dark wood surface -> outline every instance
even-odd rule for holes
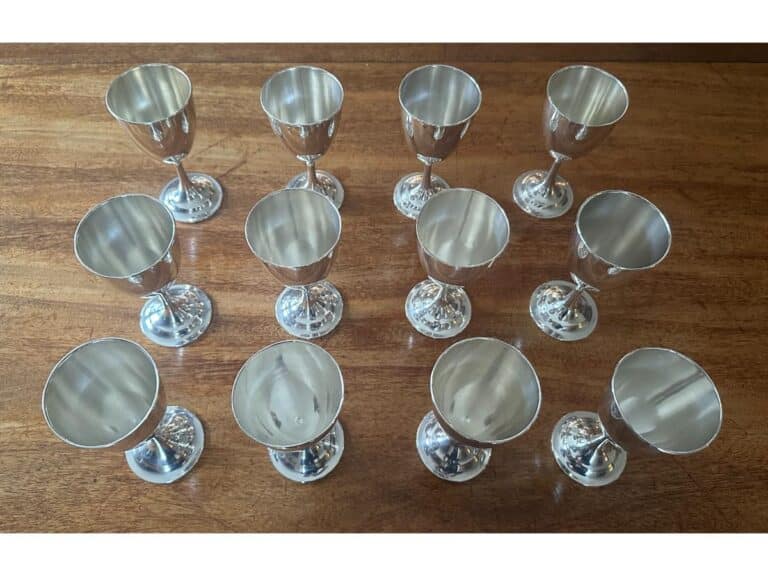
[[[0,48],[0,410],[0,530],[9,531],[763,531],[768,529],[768,374],[766,356],[768,216],[768,64],[692,62],[609,62],[630,49],[603,47],[604,65],[624,80],[630,92],[630,111],[608,140],[588,156],[563,167],[580,200],[607,187],[643,193],[667,214],[673,230],[672,252],[657,270],[637,277],[633,284],[597,295],[601,322],[592,337],[580,343],[558,343],[539,333],[527,315],[529,294],[542,281],[564,277],[573,214],[551,222],[526,217],[510,200],[512,182],[522,170],[547,165],[539,120],[547,75],[571,58],[563,48],[557,61],[515,61],[513,49],[473,47],[474,59],[462,58],[449,46],[422,46],[390,56],[374,47],[334,47],[314,57],[285,45],[284,49],[337,73],[347,93],[339,136],[321,164],[345,182],[344,231],[338,259],[330,278],[345,295],[345,316],[337,332],[319,342],[339,361],[347,386],[342,418],[347,435],[346,451],[334,475],[312,486],[294,485],[275,473],[264,449],[241,434],[230,413],[230,387],[241,364],[260,347],[286,337],[273,318],[273,306],[280,287],[248,251],[243,235],[245,214],[259,197],[283,185],[300,167],[269,129],[257,102],[261,82],[291,59],[273,45],[262,58],[258,47],[208,47],[204,60],[174,48],[175,61],[189,72],[195,86],[199,133],[188,167],[215,174],[226,188],[223,208],[211,222],[178,226],[184,258],[180,279],[203,286],[216,303],[212,327],[202,340],[180,350],[159,348],[141,337],[138,326],[139,299],[100,281],[79,267],[71,246],[76,222],[92,204],[129,190],[156,194],[173,173],[137,150],[104,109],[103,96],[110,79],[142,54],[163,54],[157,47],[131,51],[79,46]],[[544,403],[537,422],[525,436],[496,449],[485,474],[461,486],[439,481],[422,466],[413,446],[416,427],[429,406],[427,383],[432,363],[450,342],[429,340],[412,331],[402,312],[406,292],[425,275],[418,264],[413,224],[396,213],[390,196],[398,177],[419,167],[402,139],[396,90],[400,79],[410,68],[434,59],[457,63],[477,78],[484,92],[483,106],[460,149],[436,170],[453,185],[470,186],[491,194],[507,209],[513,232],[509,248],[489,276],[469,287],[474,316],[465,336],[492,335],[519,345],[539,371]],[[135,339],[156,357],[169,400],[198,412],[206,426],[206,449],[196,469],[184,481],[165,487],[146,485],[131,474],[120,453],[75,450],[58,441],[47,429],[40,410],[40,394],[50,367],[69,349],[87,339],[111,335]],[[631,349],[649,345],[673,347],[701,362],[719,386],[726,414],[721,434],[708,450],[689,457],[631,455],[623,478],[609,487],[586,490],[561,474],[547,447],[552,426],[565,411],[596,408],[617,359]]]

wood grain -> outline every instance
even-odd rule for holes
[[[172,54],[194,81],[200,132],[187,167],[215,174],[227,188],[223,208],[211,222],[178,227],[184,258],[180,279],[200,285],[215,299],[215,318],[204,339],[181,350],[162,349],[143,339],[137,326],[139,300],[95,279],[78,266],[71,247],[75,224],[90,206],[114,194],[137,191],[155,194],[173,174],[136,149],[104,109],[103,94],[111,78],[140,56],[163,53],[168,47],[144,47],[119,57],[119,49],[77,45],[54,49],[39,45],[0,49],[0,405],[0,530],[18,531],[768,531],[768,409],[765,325],[767,316],[768,126],[768,65],[737,63],[621,62],[603,63],[626,82],[632,103],[626,117],[601,148],[563,168],[580,201],[599,189],[622,188],[644,194],[667,214],[673,230],[673,251],[664,263],[629,286],[599,294],[600,325],[589,340],[572,344],[553,342],[536,329],[526,313],[530,293],[541,281],[564,277],[572,215],[548,223],[527,218],[510,201],[512,181],[522,170],[547,164],[539,122],[545,82],[559,61],[519,61],[504,47],[474,47],[468,60],[450,46],[398,47],[390,58],[375,46],[331,46],[318,57],[290,46],[270,48],[272,57],[258,58],[259,47],[219,46]],[[421,464],[413,446],[416,426],[429,407],[427,384],[432,363],[449,343],[422,338],[406,323],[402,302],[411,286],[424,277],[416,253],[413,224],[396,214],[390,195],[399,176],[418,168],[401,135],[396,90],[404,72],[433,58],[458,64],[476,77],[484,92],[483,106],[464,142],[436,171],[454,185],[471,186],[493,195],[507,210],[513,229],[510,247],[490,275],[470,287],[474,317],[464,336],[492,335],[519,345],[537,368],[542,382],[543,406],[538,421],[525,436],[495,450],[487,472],[470,483],[455,486],[433,478]],[[272,315],[279,286],[248,251],[243,235],[243,220],[257,198],[283,185],[300,167],[272,133],[258,106],[260,83],[289,60],[310,60],[337,73],[347,90],[343,122],[336,142],[320,164],[340,177],[346,186],[343,239],[331,278],[345,295],[345,316],[338,330],[320,342],[339,361],[348,388],[342,418],[347,434],[346,452],[334,475],[315,485],[299,486],[282,479],[268,461],[266,451],[239,432],[228,401],[234,376],[244,360],[264,345],[285,338]],[[72,449],[54,438],[41,418],[40,393],[51,365],[70,348],[92,337],[123,336],[144,344],[158,362],[169,400],[198,412],[206,426],[206,449],[195,471],[183,481],[167,487],[150,486],[133,477],[120,454]],[[547,448],[552,426],[565,411],[596,408],[616,361],[630,349],[649,345],[672,346],[699,361],[717,381],[726,416],[721,435],[708,450],[690,457],[646,457],[632,454],[621,481],[602,489],[582,489],[560,473]]]

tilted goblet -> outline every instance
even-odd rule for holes
[[[195,133],[196,119],[190,78],[180,69],[168,64],[145,64],[127,70],[112,81],[106,94],[106,106],[111,115],[125,128],[135,143],[147,154],[167,164],[175,166],[178,176],[166,184],[159,197],[178,222],[192,223],[204,220],[216,213],[222,203],[222,189],[217,180],[206,174],[198,172],[187,173],[181,163],[191,151]]]
[[[104,338],[89,341],[68,352],[52,369],[42,393],[42,408],[47,424],[56,436],[65,442],[79,448],[108,448],[124,451],[129,467],[141,479],[152,483],[165,484],[179,480],[195,466],[204,448],[204,432],[202,424],[195,414],[179,406],[166,406],[156,363],[147,351],[135,342],[119,338]]]
[[[416,437],[417,449],[423,463],[437,477],[458,483],[472,479],[484,470],[490,458],[492,447],[517,438],[530,428],[537,417],[541,402],[541,393],[538,377],[532,365],[518,349],[511,345],[494,338],[471,338],[457,342],[445,350],[434,364],[430,379],[430,387],[433,409],[421,421]]]
[[[141,295],[147,299],[140,312],[140,328],[144,335],[158,345],[172,347],[184,346],[200,337],[211,323],[212,305],[207,294],[199,288],[188,284],[175,284],[180,260],[180,249],[176,239],[176,228],[173,216],[163,203],[149,196],[136,194],[112,197],[90,209],[77,226],[74,237],[75,254],[81,265],[89,271],[116,284],[121,289]]]
[[[597,309],[595,301],[587,291],[594,291],[626,282],[635,272],[655,268],[668,254],[671,244],[671,232],[668,222],[660,210],[645,198],[628,191],[607,190],[589,197],[579,208],[571,241],[569,270],[573,283],[562,281],[546,282],[535,289],[530,300],[530,315],[541,330],[557,340],[570,341],[583,339],[591,334],[597,323]]]
[[[270,122],[273,131],[296,157],[306,163],[306,173],[300,173],[289,181],[286,188],[308,188],[326,195],[338,209],[342,206],[344,196],[344,189],[339,179],[329,172],[315,169],[315,162],[327,152],[338,130],[344,95],[342,84],[337,77],[324,69],[308,66],[298,66],[279,71],[267,80],[262,87],[260,98],[261,105]]]
[[[428,199],[439,191],[450,186],[443,178],[432,174],[432,167],[446,158],[454,150],[469,128],[472,119],[479,109],[482,97],[479,85],[469,74],[455,67],[444,65],[428,65],[411,70],[402,80],[399,89],[399,98],[403,128],[409,146],[424,166],[423,173],[412,173],[405,176],[396,184],[394,191],[394,203],[398,210],[408,218],[415,219]]]
[[[537,218],[554,218],[566,214],[573,202],[573,193],[570,184],[557,174],[562,162],[585,155],[606,138],[616,124],[624,115],[628,107],[628,94],[626,88],[616,77],[601,69],[591,66],[578,65],[562,68],[551,75],[547,85],[547,97],[544,108],[542,121],[546,145],[554,161],[549,171],[534,170],[523,173],[514,183],[513,200],[525,212]]]
[[[510,229],[506,214],[497,202],[482,192],[464,188],[448,188],[426,202],[417,219],[416,230],[419,259],[429,277],[410,290],[405,305],[406,317],[418,332],[433,338],[450,338],[464,331],[471,318],[471,303],[463,286],[468,282],[479,277],[489,269],[508,244]]]
[[[551,436],[551,446],[555,459],[563,471],[578,483],[587,486],[602,486],[615,481],[623,473],[628,451],[639,451],[677,455],[691,454],[706,448],[719,433],[723,414],[718,391],[708,374],[694,361],[678,352],[663,348],[639,348],[624,356],[616,365],[610,385],[597,413],[591,412],[575,412],[567,414],[556,425]]]
[[[232,408],[235,419],[244,433],[257,442],[267,447],[272,463],[279,473],[290,480],[305,483],[321,479],[330,473],[338,463],[344,450],[344,431],[338,419],[344,396],[343,378],[338,365],[330,354],[315,344],[306,341],[288,340],[269,345],[252,356],[241,368],[235,379],[232,392]]]
[[[302,338],[316,338],[326,335],[336,327],[341,319],[343,308],[342,296],[333,284],[325,280],[336,257],[336,250],[341,234],[341,217],[337,209],[329,199],[321,193],[306,188],[278,190],[269,194],[255,204],[246,219],[245,234],[249,247],[274,277],[286,286],[276,301],[275,312],[279,325],[291,335]]]

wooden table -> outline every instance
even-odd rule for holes
[[[0,529],[7,531],[760,531],[768,530],[768,374],[766,356],[768,213],[768,65],[737,60],[765,60],[764,47],[521,46],[202,46],[3,46],[0,51]],[[448,343],[417,335],[404,318],[403,301],[411,286],[425,276],[417,259],[413,223],[396,214],[391,188],[401,175],[419,168],[401,134],[397,93],[399,79],[413,66],[432,61],[455,63],[474,75],[483,89],[483,106],[457,152],[436,169],[452,184],[482,189],[503,203],[512,224],[511,244],[490,275],[469,288],[475,314],[464,336],[491,335],[519,345],[539,372],[544,406],[528,434],[495,450],[487,471],[472,482],[457,486],[436,479],[421,465],[413,444],[416,426],[430,406],[427,386],[431,365]],[[242,228],[248,209],[264,194],[280,187],[301,168],[270,130],[257,102],[261,83],[281,66],[309,60],[333,71],[345,85],[344,117],[337,140],[319,165],[336,173],[346,186],[340,254],[330,277],[345,296],[344,318],[337,332],[319,342],[340,362],[348,389],[341,417],[347,433],[346,451],[334,475],[312,486],[294,485],[275,473],[264,450],[239,431],[229,410],[232,381],[241,364],[259,348],[285,337],[272,313],[279,286],[247,249]],[[137,325],[140,300],[94,278],[77,264],[71,245],[75,225],[91,205],[125,191],[156,194],[173,173],[138,151],[104,108],[103,97],[110,79],[125,68],[141,61],[174,61],[190,73],[195,89],[200,132],[187,167],[215,174],[227,189],[221,211],[211,222],[178,226],[184,259],[180,278],[207,289],[216,304],[212,327],[202,340],[182,349],[162,349],[143,338]],[[608,140],[590,155],[566,165],[563,173],[575,187],[577,203],[596,190],[622,188],[643,194],[666,212],[673,230],[672,252],[660,267],[627,286],[599,294],[600,324],[589,340],[568,344],[549,339],[532,324],[527,309],[530,292],[542,281],[565,277],[569,234],[575,211],[553,222],[530,219],[511,203],[511,185],[521,170],[548,165],[539,122],[546,79],[562,62],[594,60],[624,79],[630,94],[630,111]],[[53,437],[40,411],[41,390],[50,368],[70,347],[109,334],[138,340],[157,360],[169,400],[198,412],[206,426],[206,449],[197,467],[185,480],[167,487],[145,484],[131,474],[121,454],[72,449]],[[719,386],[726,414],[721,434],[708,450],[690,457],[644,457],[632,453],[622,479],[607,488],[585,489],[567,480],[554,463],[548,445],[552,425],[566,411],[595,408],[617,360],[630,349],[650,345],[673,347],[701,362]]]

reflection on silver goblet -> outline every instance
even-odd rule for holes
[[[479,110],[482,98],[479,86],[473,77],[458,68],[445,65],[428,65],[411,70],[402,80],[399,89],[399,98],[403,128],[409,146],[424,166],[423,173],[412,173],[405,176],[396,184],[394,191],[394,203],[398,210],[408,218],[415,219],[428,199],[441,190],[450,187],[443,178],[432,174],[432,166],[442,161],[454,150],[469,128],[472,119]]]
[[[133,341],[117,338],[105,338],[86,342],[67,353],[53,368],[43,389],[42,408],[47,424],[57,437],[75,447],[88,449],[107,448],[123,451],[130,469],[143,480],[164,485],[179,480],[195,466],[203,450],[204,432],[201,422],[192,412],[177,406],[166,406],[157,366],[148,351]]]
[[[275,312],[279,325],[291,335],[302,338],[318,338],[331,332],[341,320],[343,308],[342,296],[336,287],[326,280],[336,256],[336,250],[341,234],[341,217],[337,209],[329,199],[321,193],[305,188],[280,190],[268,194],[253,206],[245,222],[245,237],[250,248],[272,275],[286,286],[276,301]]]
[[[463,286],[485,273],[502,253],[509,241],[510,229],[506,214],[497,202],[482,192],[464,188],[449,188],[428,200],[418,216],[416,230],[419,259],[429,277],[410,290],[405,305],[406,317],[418,332],[432,338],[450,338],[464,331],[471,318],[471,303]]]
[[[570,341],[583,339],[591,334],[597,323],[597,309],[595,301],[588,292],[619,284],[631,278],[635,272],[654,268],[667,256],[671,245],[671,230],[665,217],[657,207],[641,196],[627,191],[608,190],[595,194],[584,201],[578,212],[571,241],[569,270],[573,283],[565,281],[550,281],[537,287],[530,300],[530,315],[541,330],[557,340]]]
[[[565,67],[552,74],[547,85],[547,97],[544,108],[542,122],[546,145],[554,161],[549,171],[534,170],[523,173],[514,183],[513,200],[525,212],[537,218],[554,218],[566,214],[573,202],[573,194],[570,184],[557,174],[562,162],[585,155],[606,138],[616,124],[624,115],[628,107],[628,94],[626,88],[616,77],[601,69],[591,66],[578,65]]]
[[[430,379],[430,387],[433,409],[421,421],[416,437],[416,445],[421,460],[430,471],[441,479],[457,482],[470,480],[482,472],[488,464],[492,447],[509,441],[520,436],[530,428],[537,417],[541,402],[541,393],[538,377],[532,365],[518,349],[511,345],[494,338],[471,338],[457,342],[445,350],[434,364]]]
[[[170,211],[160,201],[145,195],[130,194],[111,198],[90,209],[77,226],[74,237],[75,255],[82,266],[97,276],[108,279],[122,289],[148,298],[140,313],[140,327],[145,336],[158,345],[173,347],[183,346],[199,338],[209,326],[212,315],[212,304],[207,294],[196,286],[175,283],[180,259],[180,250],[176,238],[175,221]]]
[[[344,95],[342,85],[338,78],[324,69],[308,66],[297,66],[279,71],[268,79],[262,86],[260,100],[262,108],[269,119],[273,131],[296,157],[306,163],[306,172],[299,174],[290,180],[285,188],[307,188],[320,192],[329,198],[337,208],[341,207],[344,197],[344,189],[339,179],[329,172],[315,169],[315,162],[326,153],[338,131]]]
[[[290,480],[302,483],[316,481],[328,475],[338,464],[344,449],[344,431],[338,419],[344,396],[343,378],[338,365],[330,354],[313,343],[296,340],[289,340],[272,344],[262,349],[246,361],[235,378],[232,393],[232,408],[235,419],[244,433],[257,442],[267,447],[272,463],[279,473]]]
[[[567,414],[556,424],[551,437],[551,446],[555,459],[563,471],[578,483],[587,486],[602,486],[617,480],[624,470],[628,451],[634,450],[675,455],[685,455],[697,452],[709,446],[719,432],[723,416],[721,402],[715,385],[707,373],[694,361],[678,352],[663,348],[639,348],[624,356],[616,365],[610,385],[597,413],[591,412],[575,412]]]
[[[181,163],[190,152],[194,140],[196,120],[191,80],[180,68],[167,64],[145,64],[127,70],[111,82],[106,95],[106,106],[111,115],[125,128],[135,143],[147,154],[167,164],[175,166],[178,176],[166,184],[159,197],[178,222],[192,223],[204,220],[216,213],[222,203],[222,187],[212,176],[198,172],[187,173]]]

